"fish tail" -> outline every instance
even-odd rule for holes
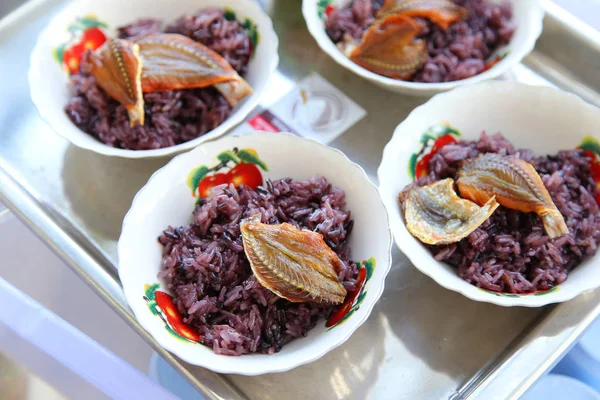
[[[561,213],[557,210],[550,210],[540,215],[546,232],[551,239],[570,233],[567,226]]]

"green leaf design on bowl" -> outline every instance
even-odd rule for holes
[[[98,27],[107,28],[107,24],[99,20],[94,16],[86,16],[79,18],[77,22],[83,27],[83,30],[88,29],[92,27]]]
[[[82,17],[78,17],[75,21],[68,25],[67,30],[73,34],[73,35],[77,35],[90,28],[97,27],[106,28],[109,26],[105,22],[98,20],[96,16],[92,14],[89,14]]]
[[[217,155],[217,159],[222,162],[227,163],[225,162],[231,161],[235,163],[239,163],[240,161],[239,157],[233,152],[229,150],[227,150],[222,152]]]
[[[86,30],[97,27],[100,28],[108,28],[108,25],[104,22],[100,20],[93,14],[89,14],[81,17],[78,17],[65,28],[70,34],[70,38],[57,46],[52,50],[52,54],[55,61],[64,68],[63,61],[63,57],[66,50],[72,46],[79,43]]]
[[[358,308],[354,308],[354,307],[349,310],[349,311],[340,321],[328,329],[332,329],[342,324],[351,317]]]
[[[258,29],[256,25],[253,21],[248,18],[246,18],[242,24],[242,25],[248,32],[252,47],[252,50],[256,49],[260,39],[260,35]],[[256,51],[252,51],[252,59],[254,56]]]
[[[502,53],[500,53],[494,56],[490,57],[486,63],[482,72],[484,72],[492,68],[493,67],[505,58],[510,54],[510,50],[507,50]]]
[[[156,302],[152,302],[152,304],[149,304],[149,308],[152,314],[156,316],[158,316],[160,311],[158,309]]]
[[[326,8],[334,1],[332,0],[319,0],[317,4],[317,13],[319,18],[323,18],[325,15]]]
[[[430,153],[431,149],[430,149],[432,142],[441,137],[447,135],[451,135],[458,138],[458,137],[462,136],[460,131],[452,126],[448,122],[444,121],[430,127],[424,132],[422,134],[419,141],[421,147],[418,152],[412,154],[408,163],[408,171],[409,177],[413,180],[416,178],[419,159]]]
[[[590,136],[585,136],[582,141],[580,145],[578,147],[581,149],[590,151],[596,154],[596,155],[600,155],[600,143],[594,137]]]
[[[256,49],[260,39],[260,35],[256,24],[249,18],[245,18],[244,21],[238,21],[248,32],[252,47],[252,49]],[[237,20],[237,16],[236,12],[232,9],[228,7],[224,8],[224,18],[229,21]],[[255,53],[253,50],[252,55],[252,59]]]
[[[66,43],[63,43],[56,47],[53,51],[53,57],[55,61],[59,64],[63,64],[63,58],[66,47]]]
[[[365,299],[368,292],[367,291],[363,291],[359,296],[355,304],[354,309],[358,309],[358,307],[364,300]]]
[[[149,300],[154,301],[156,292],[159,288],[161,286],[157,283],[155,283],[153,284],[148,286],[145,291],[145,295]]]
[[[188,343],[194,343],[194,342],[187,339],[180,335],[175,331],[173,330],[169,324],[165,324],[164,326],[167,331],[173,336],[180,340],[181,341]]]
[[[187,186],[191,189],[193,197],[199,197],[195,204],[198,205],[207,194],[207,190],[211,190],[214,186],[225,183],[229,184],[233,184],[237,187],[241,182],[239,182],[240,176],[231,173],[235,168],[241,164],[254,164],[268,172],[268,166],[259,156],[255,150],[251,148],[239,149],[236,147],[231,150],[225,150],[216,155],[218,162],[210,166],[202,165],[191,170],[186,180]],[[219,179],[209,180],[211,176]],[[259,181],[263,182],[262,174]],[[261,174],[257,168],[256,173]],[[205,179],[209,179],[208,181],[204,182]]]
[[[560,290],[558,286],[556,286],[550,289],[545,291],[541,291],[533,293],[534,296],[541,296],[549,294],[557,291]]]
[[[371,278],[374,272],[376,264],[375,258],[373,257],[372,257],[367,260],[363,262],[363,265],[366,270],[367,274],[366,275],[366,282],[368,282]]]
[[[242,162],[247,163],[254,164],[258,166],[264,170],[264,171],[268,171],[268,168],[266,164],[256,155],[252,152],[247,149],[240,149],[237,155]]]
[[[191,171],[188,176],[187,181],[188,186],[192,191],[195,196],[196,191],[200,182],[207,174],[209,170],[208,166],[203,165],[196,168]]]
[[[148,284],[144,285],[144,293],[143,298],[151,314],[159,318],[162,322],[165,329],[173,336],[179,340],[189,343],[203,343],[198,333],[194,331],[189,325],[184,322],[181,315],[174,305],[172,296],[165,292],[159,291],[160,287],[160,283],[155,283],[151,285]],[[161,293],[161,299],[157,298],[157,293]]]
[[[366,297],[367,293],[367,285],[373,274],[376,267],[376,261],[374,257],[372,257],[360,263],[356,263],[359,271],[358,278],[359,282],[361,279],[361,273],[363,273],[364,279],[358,292],[354,292],[348,295],[344,303],[340,305],[336,311],[332,313],[326,322],[327,331],[340,325],[345,321],[356,311],[360,308],[360,305]]]
[[[236,14],[234,10],[228,7],[227,6],[224,10],[224,16],[226,20],[231,21],[232,21],[236,20]]]

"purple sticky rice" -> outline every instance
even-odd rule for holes
[[[108,96],[97,84],[93,77],[83,73],[72,75],[72,96],[65,108],[68,118],[82,130],[110,146],[118,148],[134,150],[147,150],[169,147],[189,141],[201,136],[219,126],[231,113],[232,108],[222,95],[214,88],[174,90],[166,92],[144,94],[145,124],[141,126],[130,127],[126,108]],[[165,32],[183,34],[205,45],[223,56],[237,72],[243,75],[247,70],[251,54],[250,39],[247,30],[237,21],[226,20],[223,10],[208,9],[189,16],[184,16],[167,26]],[[162,20],[143,19],[129,25],[119,28],[119,37],[127,39],[161,32]]]
[[[445,82],[465,79],[480,73],[485,69],[485,60],[499,47],[509,42],[516,27],[512,20],[512,7],[510,3],[494,4],[488,0],[451,0],[456,4],[465,8],[469,14],[466,19],[453,24],[446,31],[426,19],[414,18],[421,26],[421,31],[418,37],[427,41],[428,49],[428,60],[411,80],[417,82]],[[375,19],[375,15],[383,3],[383,0],[353,0],[346,7],[332,12],[326,20],[326,30],[333,43],[340,43],[347,34],[358,42]]]
[[[548,237],[538,216],[534,213],[525,213],[500,206],[488,220],[466,238],[457,243],[443,246],[429,246],[436,260],[443,261],[457,268],[460,277],[470,283],[492,291],[521,294],[549,290],[566,279],[569,272],[587,258],[595,254],[600,240],[600,210],[595,199],[598,191],[590,172],[589,162],[580,150],[560,151],[557,155],[535,156],[531,150],[516,149],[500,134],[489,136],[483,132],[477,141],[462,141],[442,147],[430,160],[428,176],[418,180],[417,184],[422,185],[446,178],[457,179],[457,171],[461,163],[482,153],[495,153],[514,156],[531,163],[541,177],[554,203],[565,219],[570,233],[554,239]]]
[[[169,227],[158,239],[164,247],[162,266],[159,277],[165,279],[168,287],[174,294],[174,303],[188,324],[197,330],[206,345],[211,347],[216,354],[239,355],[256,352],[273,354],[295,338],[304,336],[321,320],[327,317],[338,307],[313,303],[293,303],[279,297],[261,285],[254,276],[244,251],[239,225],[242,219],[259,213],[263,223],[276,224],[286,222],[303,229],[307,229],[321,233],[325,241],[340,257],[342,267],[338,274],[346,290],[355,290],[357,267],[352,261],[347,239],[353,225],[350,212],[345,210],[345,193],[327,182],[326,178],[317,176],[305,181],[295,180],[289,178],[273,181],[255,190],[243,185],[237,189],[232,185],[221,185],[214,188],[208,198],[201,200],[194,211],[192,225],[175,228]]]

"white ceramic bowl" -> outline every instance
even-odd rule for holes
[[[252,375],[284,371],[315,360],[344,342],[367,318],[383,291],[385,278],[391,265],[391,234],[389,230],[387,214],[376,187],[370,182],[363,169],[349,160],[343,153],[313,141],[288,134],[256,133],[245,136],[230,136],[204,144],[192,151],[178,156],[154,174],[136,196],[123,224],[122,233],[118,243],[119,273],[126,298],[141,325],[165,348],[187,362],[219,372]],[[156,239],[166,227],[188,225],[192,220],[192,213],[196,199],[192,196],[187,180],[190,171],[202,165],[215,166],[217,154],[235,148],[253,148],[268,167],[268,172],[262,170],[263,178],[277,179],[287,177],[305,179],[318,174],[325,176],[331,183],[346,191],[347,206],[355,222],[350,241],[353,258],[360,261],[372,259],[369,265],[375,267],[363,287],[366,293],[364,300],[344,322],[327,329],[323,320],[303,338],[295,339],[274,355],[253,354],[236,357],[217,355],[209,348],[199,344],[178,339],[166,329],[163,320],[151,312],[144,298],[146,291],[157,289],[149,285],[158,284],[161,291],[168,291],[157,277],[161,264],[162,247]]]
[[[310,32],[317,42],[319,46],[339,64],[345,68],[385,89],[395,92],[413,95],[430,96],[453,88],[463,84],[473,83],[496,78],[513,66],[519,63],[534,47],[536,41],[541,34],[544,11],[539,0],[512,0],[514,9],[513,16],[513,21],[518,25],[513,37],[508,45],[496,50],[489,59],[508,53],[504,58],[490,69],[482,73],[467,79],[452,82],[432,83],[409,82],[390,78],[374,73],[354,63],[331,41],[325,30],[323,9],[329,4],[336,7],[346,4],[349,0],[303,0],[303,14]]]
[[[555,154],[560,150],[573,149],[580,145],[587,135],[599,140],[600,109],[590,105],[574,95],[551,88],[530,86],[512,82],[487,82],[463,87],[450,92],[438,95],[413,111],[396,129],[392,138],[385,148],[378,174],[381,194],[389,213],[391,226],[397,245],[416,267],[445,288],[459,292],[471,299],[506,306],[523,306],[536,307],[569,300],[583,292],[600,286],[600,252],[582,263],[569,273],[567,280],[548,292],[524,295],[500,294],[480,289],[461,279],[455,269],[444,263],[436,261],[422,243],[407,231],[397,198],[398,194],[412,179],[409,167],[410,159],[423,148],[423,134],[444,120],[460,132],[462,139],[473,140],[478,139],[481,132],[493,133],[500,132],[518,148],[529,148],[537,154]]]
[[[163,0],[76,0],[66,6],[49,24],[40,34],[31,56],[29,75],[31,97],[41,116],[57,133],[75,145],[104,155],[131,158],[161,157],[179,153],[197,146],[201,143],[221,136],[238,124],[255,108],[261,95],[278,64],[278,39],[273,29],[271,20],[263,11],[258,3],[252,0],[179,0],[175,1]],[[67,29],[79,18],[91,14],[99,21],[106,24],[108,32],[114,36],[117,27],[131,23],[141,18],[157,18],[169,23],[182,15],[193,14],[200,9],[211,8],[229,8],[235,12],[235,18],[242,22],[247,18],[255,24],[258,32],[258,42],[245,78],[255,92],[239,103],[225,121],[216,128],[200,137],[185,143],[162,149],[133,151],[115,148],[104,144],[95,138],[79,129],[65,114],[64,108],[70,97],[70,86],[68,77],[54,57],[54,51],[61,45],[69,41],[71,36]]]

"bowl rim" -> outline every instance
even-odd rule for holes
[[[512,49],[510,54],[488,70],[468,78],[454,81],[430,83],[406,81],[383,76],[370,71],[353,62],[335,46],[329,37],[322,39],[323,27],[319,25],[320,21],[316,13],[316,5],[318,0],[303,0],[302,11],[308,29],[320,48],[340,65],[346,69],[368,80],[373,81],[388,87],[424,95],[434,92],[446,91],[460,86],[497,78],[518,63],[534,49],[536,43],[542,32],[545,10],[540,0],[531,0],[531,17],[529,22],[525,27],[529,33],[518,49]],[[332,44],[337,51],[330,51],[328,44]],[[330,43],[325,43],[325,39]]]
[[[259,29],[261,35],[268,35],[274,51],[270,54],[271,60],[261,74],[266,76],[263,89],[253,98],[249,98],[240,106],[245,108],[233,110],[225,120],[215,128],[201,136],[186,142],[165,148],[142,150],[123,149],[110,146],[93,137],[94,141],[89,142],[85,136],[92,136],[82,130],[69,120],[77,134],[64,133],[62,127],[52,123],[51,111],[44,106],[45,101],[40,91],[34,90],[36,82],[44,78],[42,69],[43,38],[49,35],[56,20],[62,18],[63,14],[79,4],[88,0],[74,0],[66,5],[51,19],[37,36],[34,47],[30,54],[29,60],[28,79],[30,96],[39,116],[51,130],[67,141],[80,148],[111,157],[119,157],[133,159],[154,158],[170,156],[190,150],[203,143],[214,140],[226,134],[244,121],[258,105],[263,94],[272,80],[273,75],[279,64],[279,39],[273,27],[273,23],[269,15],[262,9],[258,3],[252,0],[236,0],[236,6],[240,8],[252,9],[264,17],[265,21]],[[229,126],[214,134],[215,130],[219,130],[225,123]],[[200,1],[198,10],[203,9]]]
[[[386,176],[390,166],[391,155],[396,149],[401,138],[402,129],[407,121],[417,118],[427,109],[448,103],[457,94],[468,92],[471,96],[475,97],[488,91],[495,91],[499,88],[506,92],[513,92],[517,90],[526,90],[539,92],[542,99],[552,96],[561,96],[565,101],[572,102],[582,109],[596,113],[600,112],[599,108],[586,102],[574,93],[563,91],[557,88],[544,86],[535,86],[513,81],[507,82],[491,81],[460,87],[448,92],[439,94],[412,110],[410,114],[401,122],[397,125],[391,138],[384,148],[380,164],[377,171],[380,191],[384,203],[388,210],[388,218],[393,212],[397,213],[397,194],[394,195],[389,187]],[[533,294],[512,296],[499,296],[492,293],[479,288],[463,280],[449,282],[445,280],[434,271],[438,269],[429,270],[421,266],[421,258],[414,253],[410,244],[402,242],[398,224],[390,217],[390,226],[397,246],[400,250],[418,270],[428,276],[441,286],[445,288],[459,293],[472,300],[508,307],[520,306],[525,307],[539,307],[551,304],[569,301],[583,293],[600,287],[600,279],[592,280],[587,280],[576,290],[569,291],[558,290],[539,297]],[[426,256],[439,265],[445,263],[435,260],[429,252]],[[401,226],[405,228],[405,222],[400,215]],[[595,255],[600,257],[600,251]],[[555,287],[561,287],[561,283]]]
[[[374,307],[380,299],[385,287],[385,280],[392,266],[392,257],[393,235],[390,227],[389,212],[385,205],[378,186],[370,180],[365,170],[358,164],[354,162],[344,153],[338,149],[330,147],[315,140],[298,136],[287,132],[277,133],[276,137],[272,132],[256,131],[250,134],[242,135],[229,135],[223,138],[228,140],[243,137],[272,137],[276,141],[279,135],[293,140],[306,141],[322,150],[335,154],[347,163],[348,167],[353,168],[364,181],[374,189],[387,223],[386,227],[387,235],[384,236],[388,242],[386,255],[387,259],[387,264],[379,264],[379,256],[377,268],[381,268],[383,272],[379,288],[375,286],[369,288],[369,302],[365,301],[361,305],[366,311],[353,329],[349,329],[332,342],[332,345],[310,354],[303,358],[299,357],[289,358],[287,362],[282,364],[272,364],[266,367],[257,364],[240,369],[232,367],[222,367],[217,363],[210,364],[210,358],[205,360],[190,357],[190,353],[180,352],[171,345],[176,339],[161,340],[163,339],[154,335],[155,329],[138,317],[136,309],[130,305],[130,299],[137,299],[138,295],[127,289],[127,284],[130,280],[121,265],[121,255],[127,251],[124,247],[125,240],[121,240],[128,231],[132,216],[141,203],[140,199],[149,188],[150,182],[163,175],[168,176],[171,170],[178,170],[188,158],[203,150],[201,145],[194,150],[176,156],[165,165],[153,173],[146,184],[138,191],[133,200],[130,208],[124,218],[120,235],[117,245],[117,252],[119,260],[118,272],[125,298],[137,321],[158,343],[162,347],[188,363],[206,368],[218,373],[233,373],[248,376],[254,376],[269,373],[284,372],[315,361],[347,341],[356,330],[369,318]],[[270,357],[277,357],[279,353],[275,353]],[[218,357],[229,357],[221,355],[213,354]],[[209,143],[216,143],[218,139]],[[253,354],[240,356],[247,357]]]

